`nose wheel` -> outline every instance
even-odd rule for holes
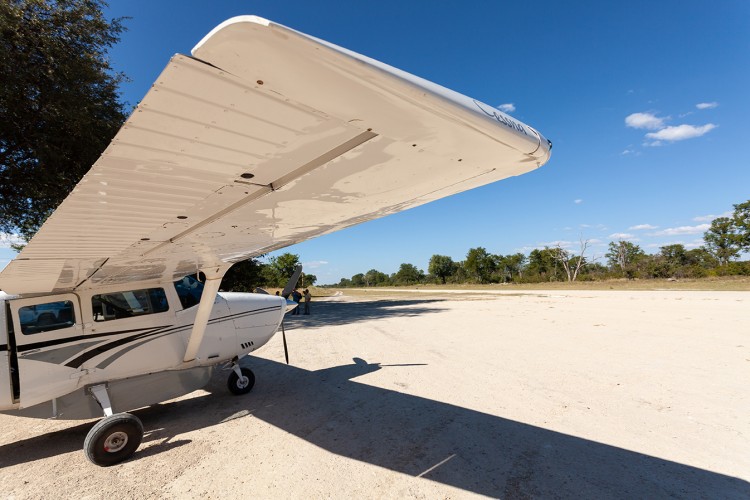
[[[227,385],[230,392],[235,395],[241,395],[249,393],[252,389],[255,383],[255,376],[252,370],[245,367],[241,367],[235,363],[232,367],[232,372],[229,376]]]

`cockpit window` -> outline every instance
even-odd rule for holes
[[[164,312],[170,308],[163,288],[146,289],[94,295],[92,299],[92,305],[94,320],[98,322],[132,317]]]
[[[186,309],[196,305],[200,302],[204,286],[201,282],[197,280],[194,276],[190,275],[183,278],[173,283],[183,308]]]
[[[22,333],[26,335],[34,334],[66,328],[73,326],[75,323],[75,315],[72,301],[58,301],[21,307],[18,311],[19,319]]]

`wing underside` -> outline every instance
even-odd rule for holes
[[[176,54],[92,169],[20,254],[0,275],[0,288],[10,293],[42,293],[138,281],[167,281],[204,269],[241,260],[537,168],[549,159],[549,143],[536,131],[490,107],[390,67],[259,18],[243,17],[222,24],[193,49],[193,57]]]

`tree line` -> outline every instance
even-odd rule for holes
[[[733,215],[714,219],[703,237],[704,245],[689,250],[682,244],[663,245],[657,254],[648,254],[637,244],[624,240],[609,242],[604,264],[587,254],[590,249],[589,241],[581,240],[579,249],[575,252],[556,246],[532,250],[529,254],[517,253],[508,255],[492,254],[482,247],[470,248],[464,260],[458,262],[445,255],[433,255],[429,261],[427,273],[410,263],[402,263],[396,273],[387,274],[374,269],[341,280],[335,287],[364,287],[409,285],[433,283],[443,284],[486,283],[534,283],[556,281],[588,281],[619,278],[638,279],[661,278],[695,278],[713,276],[750,275],[750,261],[738,261],[742,252],[750,252],[750,201],[735,205]]]

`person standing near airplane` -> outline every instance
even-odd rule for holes
[[[310,312],[310,307],[311,295],[308,288],[303,291],[304,302],[305,306],[304,309],[304,314],[309,316]]]
[[[296,307],[292,313],[294,315],[298,315],[300,314],[299,309],[299,302],[300,304],[302,298],[302,294],[295,288],[292,293],[292,299],[293,301],[298,303],[298,307]]]

